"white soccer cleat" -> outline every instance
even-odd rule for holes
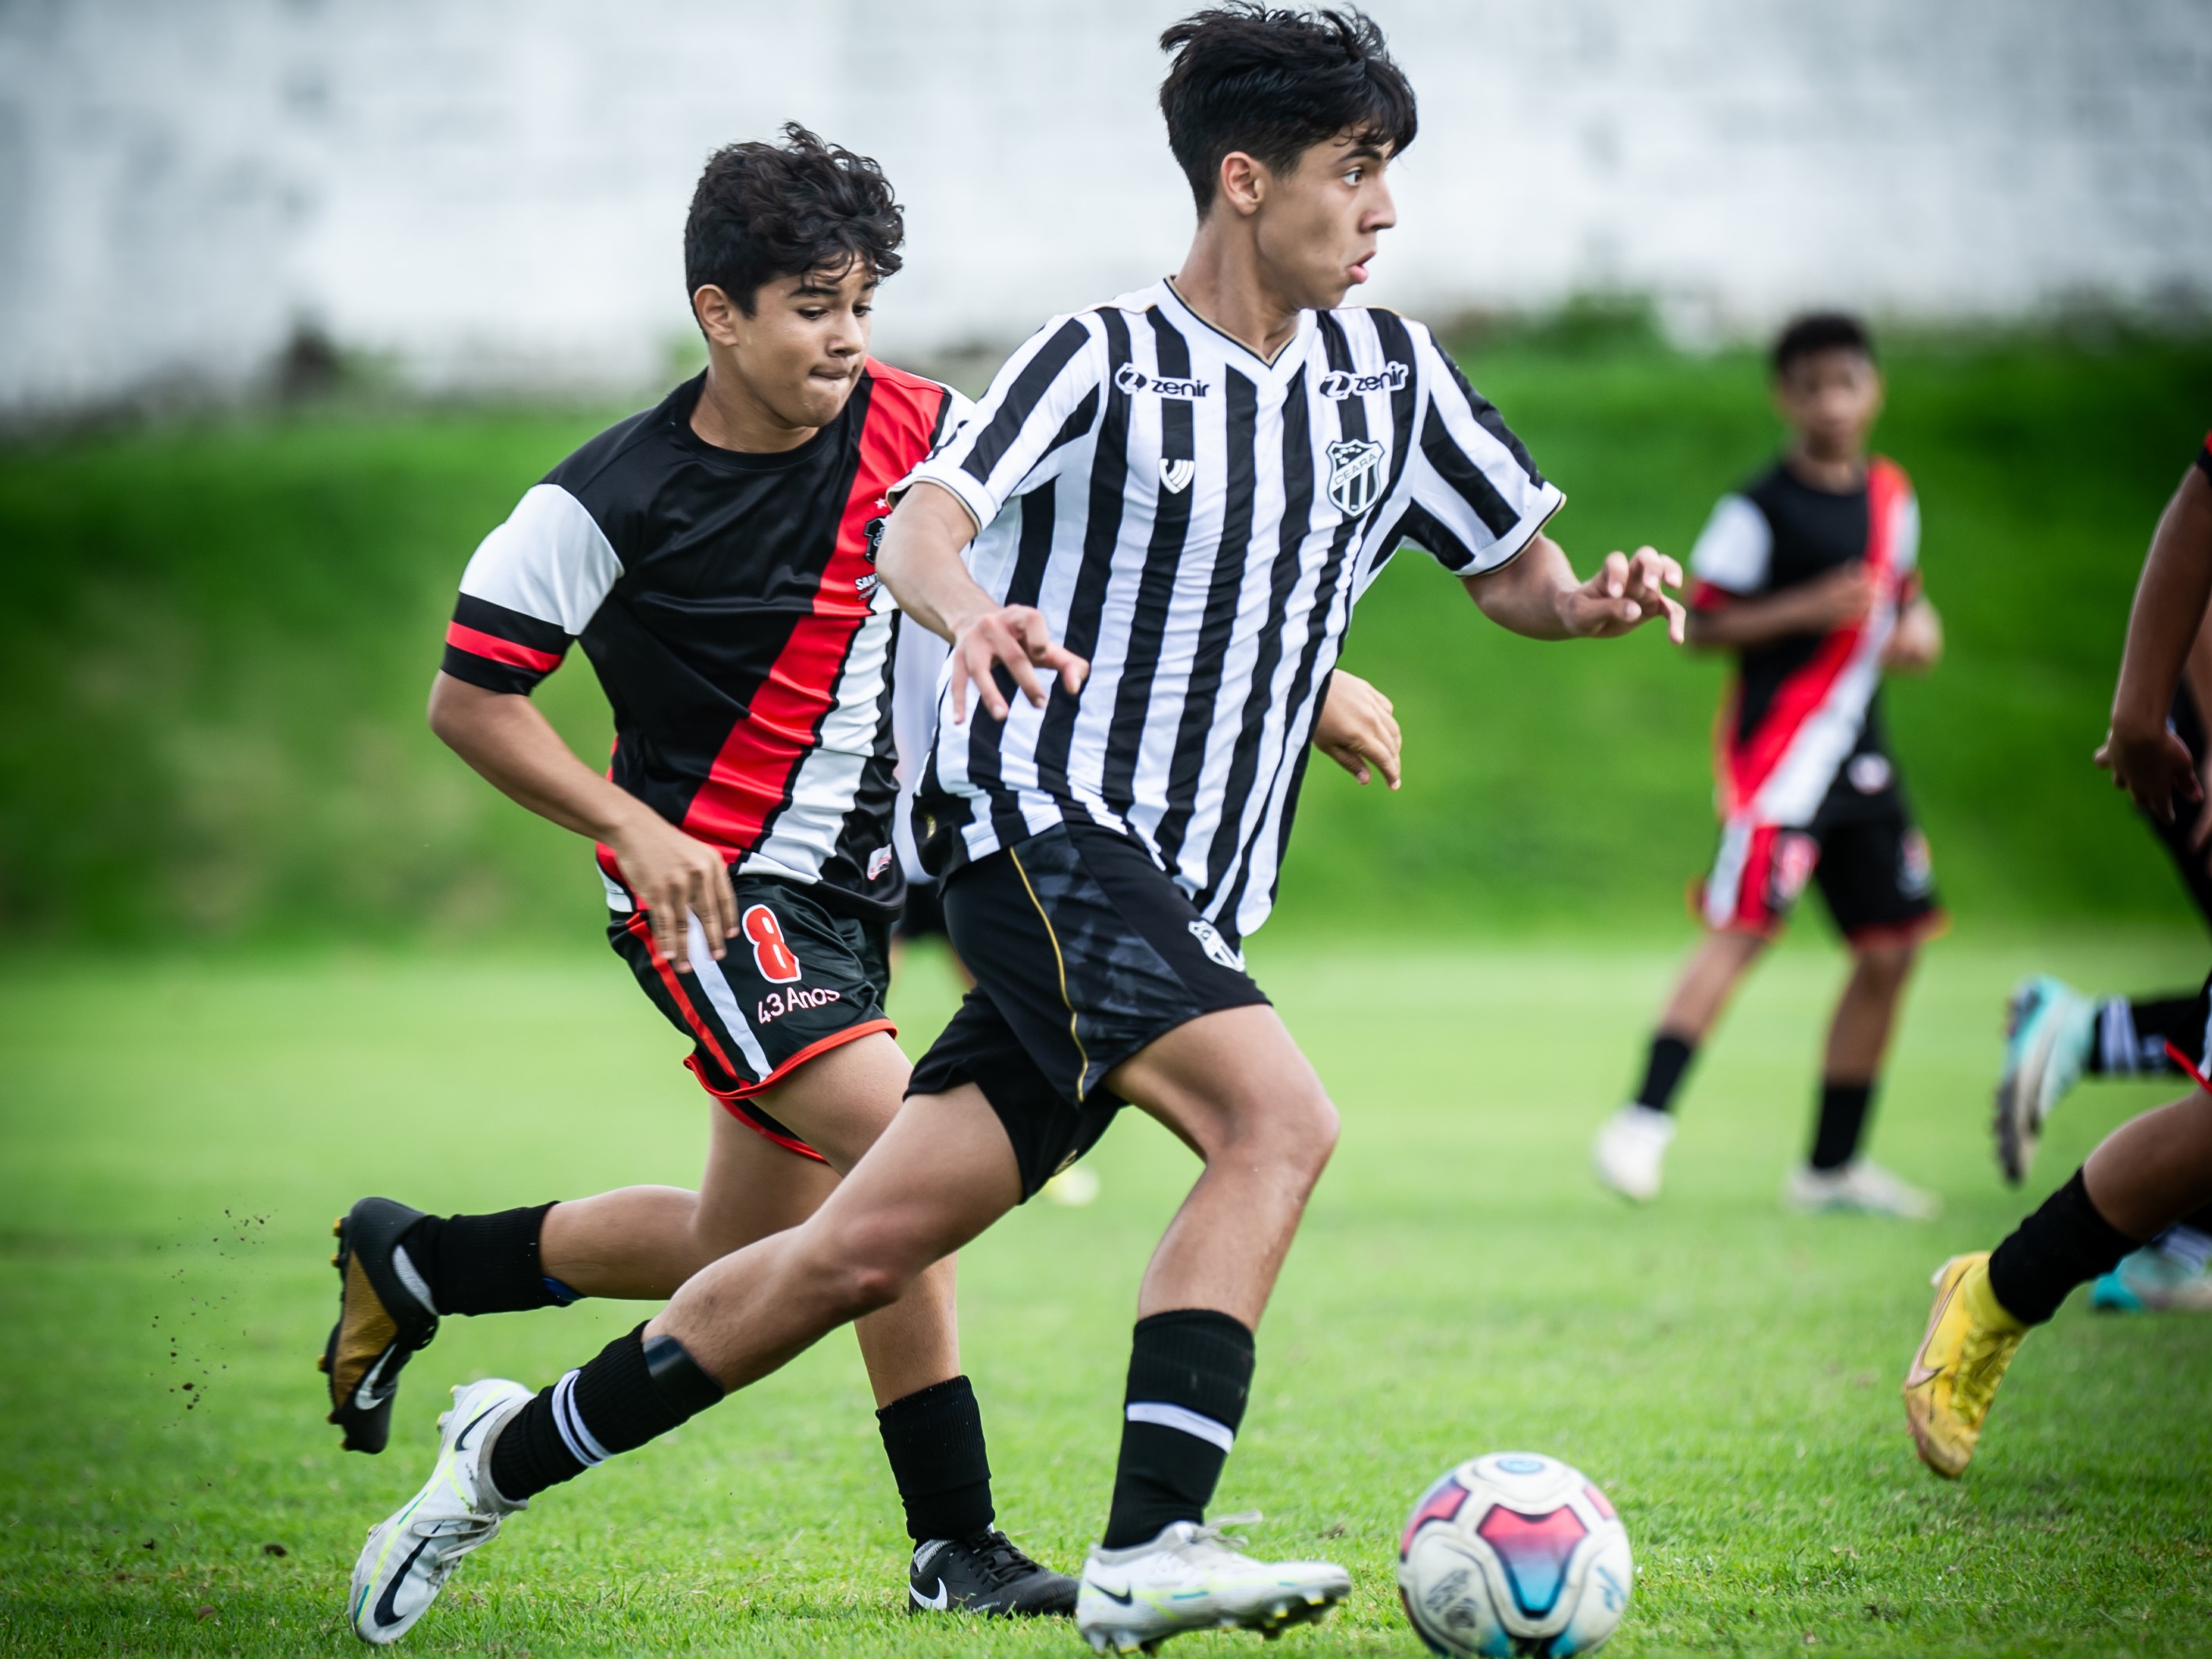
[[[1632,1103],[1614,1113],[1601,1128],[1592,1147],[1593,1171],[1601,1184],[1636,1202],[1650,1202],[1661,1189],[1662,1158],[1677,1127],[1671,1115]]]
[[[1149,1542],[1118,1550],[1094,1545],[1085,1565],[1076,1609],[1077,1629],[1097,1652],[1153,1651],[1166,1638],[1185,1632],[1221,1628],[1252,1629],[1270,1638],[1297,1623],[1317,1622],[1350,1591],[1350,1574],[1341,1566],[1321,1562],[1266,1563],[1243,1554],[1224,1538],[1222,1527],[1257,1521],[1257,1516],[1230,1517],[1218,1526],[1185,1521],[1172,1523]]]
[[[1834,1170],[1822,1171],[1804,1164],[1793,1170],[1785,1181],[1782,1197],[1786,1207],[1803,1212],[1836,1212],[1886,1215],[1912,1220],[1929,1220],[1939,1213],[1942,1206],[1937,1194],[1913,1187],[1872,1161],[1859,1158]]]
[[[354,1570],[351,1585],[350,1620],[359,1638],[374,1645],[389,1644],[402,1638],[429,1607],[464,1557],[496,1535],[504,1516],[527,1506],[501,1498],[489,1479],[489,1447],[505,1424],[534,1396],[521,1384],[504,1379],[489,1379],[453,1389],[454,1407],[438,1419],[441,1434],[438,1461],[427,1483],[405,1506],[372,1529]]]

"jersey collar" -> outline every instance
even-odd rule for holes
[[[1317,332],[1317,313],[1310,310],[1301,311],[1295,334],[1269,362],[1242,342],[1223,331],[1192,308],[1176,290],[1171,278],[1164,277],[1152,291],[1158,303],[1172,319],[1211,335],[1233,359],[1241,359],[1262,381],[1286,382],[1304,362]]]

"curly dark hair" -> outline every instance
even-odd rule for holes
[[[1159,39],[1162,50],[1176,54],[1158,94],[1172,152],[1185,173],[1201,217],[1212,207],[1223,158],[1241,149],[1277,173],[1291,170],[1307,149],[1345,133],[1396,155],[1412,144],[1418,131],[1417,100],[1408,81],[1389,56],[1380,27],[1358,9],[1272,9],[1252,0],[1234,0],[1194,13],[1168,28]]]
[[[1873,361],[1877,357],[1871,332],[1861,319],[1847,313],[1830,312],[1803,314],[1793,319],[1778,337],[1771,351],[1771,370],[1776,379],[1783,378],[1798,360],[1826,351],[1838,349],[1855,351]]]
[[[795,121],[782,128],[783,143],[750,142],[728,145],[710,155],[692,198],[684,237],[687,295],[707,285],[717,286],[750,317],[761,285],[783,277],[817,271],[842,274],[858,260],[880,280],[899,270],[904,228],[902,208],[876,161],[830,143]]]

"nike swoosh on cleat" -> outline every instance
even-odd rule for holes
[[[468,1449],[469,1438],[489,1418],[495,1413],[499,1407],[496,1404],[482,1413],[467,1425],[455,1440],[454,1449],[459,1451]]]
[[[426,1537],[422,1539],[388,1583],[374,1609],[373,1616],[380,1628],[397,1622],[396,1599],[398,1591],[420,1556],[428,1547],[432,1540]]]
[[[1133,1593],[1128,1590],[1115,1591],[1102,1584],[1093,1583],[1090,1587],[1110,1601],[1123,1606],[1133,1605]]]
[[[388,1346],[364,1376],[357,1387],[352,1405],[356,1410],[372,1411],[388,1396],[389,1389],[380,1393],[376,1390],[376,1385],[386,1366],[392,1357],[395,1348]]]
[[[941,1576],[937,1581],[937,1590],[933,1598],[923,1595],[919,1589],[910,1583],[908,1592],[915,1605],[922,1608],[940,1611],[946,1610],[949,1606],[949,1592]]]
[[[1907,1390],[1921,1387],[1941,1374],[1941,1368],[1930,1368],[1924,1363],[1928,1345],[1932,1340],[1944,1313],[1964,1278],[1962,1273],[1933,1310],[1923,1343],[1915,1356],[1905,1384]]]

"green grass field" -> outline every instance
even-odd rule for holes
[[[428,735],[421,714],[459,573],[476,544],[565,453],[621,411],[336,409],[0,448],[0,933],[79,941],[568,939],[595,924],[595,890],[575,884],[570,839],[501,802]],[[1890,404],[1877,441],[1914,475],[1923,502],[1927,581],[1949,625],[1950,656],[1934,679],[1894,688],[1891,725],[1961,923],[2157,925],[2172,906],[2171,877],[2086,761],[2101,734],[2130,595],[2150,530],[2202,435],[2212,399],[2212,339],[2024,336],[1893,340]],[[1397,698],[1408,739],[1407,788],[1387,801],[1320,777],[1305,798],[1278,929],[1323,939],[1577,922],[1649,939],[1673,937],[1681,884],[1711,858],[1709,741],[1722,665],[1680,656],[1650,633],[1606,647],[1534,645],[1489,628],[1425,556],[1409,551],[1364,600],[1346,659]],[[1571,499],[1554,531],[1586,571],[1606,550],[1649,542],[1685,556],[1715,498],[1765,462],[1778,436],[1753,355],[1681,356],[1633,331],[1557,331],[1468,339],[1461,355]],[[611,732],[604,701],[579,653],[538,698],[582,754],[604,756]]]
[[[1583,1171],[1588,1134],[1619,1097],[1673,955],[1565,945],[1329,953],[1261,941],[1256,966],[1344,1108],[1347,1130],[1263,1329],[1256,1398],[1216,1508],[1265,1510],[1256,1546],[1346,1559],[1358,1588],[1337,1618],[1285,1638],[1282,1654],[1416,1654],[1391,1587],[1395,1528],[1425,1480],[1478,1450],[1530,1446],[1572,1459],[1611,1492],[1632,1534],[1642,1572],[1616,1653],[2199,1654],[2212,1623],[2212,1322],[2096,1317],[2076,1303],[2027,1346],[1968,1480],[1939,1484],[1914,1462],[1895,1390],[1924,1316],[1926,1274],[1948,1250],[1990,1243],[2116,1121],[2160,1097],[2144,1085],[2085,1091],[2061,1115],[2028,1193],[1997,1185],[1984,1132],[1999,1004],[2014,975],[2045,963],[2097,987],[2147,989],[2202,972],[2197,942],[2172,936],[1931,950],[1877,1121],[1875,1152],[1949,1200],[1933,1225],[1784,1217],[1774,1194],[1802,1138],[1818,1034],[1840,965],[1809,928],[1766,966],[1692,1084],[1664,1201],[1632,1213],[1596,1192]],[[329,1218],[364,1191],[439,1208],[486,1208],[695,1174],[707,1104],[677,1064],[679,1047],[610,957],[392,956],[9,964],[0,988],[0,1652],[343,1654],[345,1577],[364,1529],[419,1481],[445,1385],[495,1371],[543,1383],[643,1312],[610,1305],[450,1324],[407,1374],[392,1451],[375,1460],[339,1454],[313,1367],[331,1309]],[[651,1449],[548,1495],[464,1571],[407,1650],[514,1656],[680,1650],[756,1655],[1080,1652],[1068,1628],[917,1625],[899,1613],[902,1540],[855,1352],[843,1335]],[[1132,1114],[1094,1155],[1103,1194],[1086,1210],[1031,1205],[967,1253],[963,1283],[967,1363],[985,1402],[1003,1522],[1042,1556],[1072,1565],[1103,1516],[1133,1295],[1146,1251],[1192,1174],[1182,1151]],[[922,961],[896,1000],[910,1041],[927,1039],[951,1005],[939,964]],[[1259,1652],[1249,1636],[1182,1639],[1177,1656]]]

